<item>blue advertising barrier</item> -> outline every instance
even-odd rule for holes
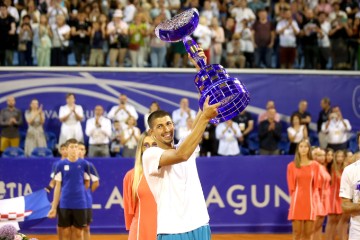
[[[237,157],[202,157],[197,160],[198,170],[210,216],[210,225],[213,232],[289,232],[291,228],[287,216],[289,205],[289,199],[286,181],[286,166],[292,160],[292,156],[241,156]],[[94,200],[93,204],[94,220],[91,227],[93,232],[104,233],[124,233],[125,231],[122,203],[122,181],[125,174],[133,165],[133,159],[107,158],[95,158],[91,160],[97,168],[100,176],[100,187],[93,195]],[[47,186],[50,180],[50,170],[55,158],[2,158],[0,162],[0,199],[15,197],[27,194]],[[26,231],[36,233],[55,233],[56,220],[48,219]],[[51,193],[48,199],[53,199]]]
[[[4,71],[0,71],[0,109],[6,106],[6,97],[11,94],[16,97],[17,107],[24,111],[28,108],[30,102],[33,98],[37,98],[43,106],[46,118],[45,129],[58,134],[60,130],[60,123],[58,119],[59,107],[65,104],[65,93],[72,92],[76,94],[76,102],[83,106],[85,113],[84,128],[86,119],[92,117],[94,107],[100,103],[108,112],[112,106],[118,104],[119,93],[126,93],[130,101],[136,108],[140,115],[138,126],[144,129],[142,116],[147,113],[151,102],[155,100],[159,102],[161,108],[170,112],[177,108],[181,98],[186,97],[190,99],[190,107],[198,110],[198,95],[193,81],[195,74],[195,70],[155,70],[149,69],[120,71],[119,69],[100,68],[68,68],[60,70],[42,71],[32,68],[28,69],[11,69]],[[271,99],[275,101],[277,110],[282,116],[287,117],[297,110],[299,101],[305,99],[309,101],[308,110],[312,116],[312,123],[316,123],[320,109],[320,100],[324,97],[329,97],[333,106],[337,105],[341,107],[343,117],[350,120],[354,131],[360,130],[360,76],[355,72],[341,72],[291,71],[252,70],[250,71],[230,71],[231,76],[239,78],[245,84],[251,95],[251,101],[247,109],[250,113],[257,114],[261,113],[264,109],[267,101]],[[313,130],[316,125],[312,124]]]

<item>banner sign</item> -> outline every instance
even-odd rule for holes
[[[144,127],[142,116],[147,112],[152,101],[158,101],[162,109],[171,112],[177,108],[181,98],[186,97],[190,99],[190,108],[198,109],[198,96],[193,80],[196,72],[138,72],[133,70],[124,72],[107,72],[102,70],[94,71],[75,71],[70,68],[67,72],[55,71],[0,71],[0,108],[6,107],[6,96],[11,95],[16,96],[16,106],[24,111],[28,108],[31,100],[35,98],[39,100],[42,105],[46,116],[45,129],[59,134],[60,128],[60,122],[58,118],[59,107],[65,104],[65,94],[71,92],[76,94],[76,103],[82,105],[85,112],[85,118],[82,125],[84,129],[86,119],[92,117],[95,105],[102,105],[107,112],[111,107],[118,104],[119,93],[127,94],[130,103],[134,104],[140,116],[137,124],[143,131]],[[258,70],[251,73],[231,73],[232,77],[237,77],[243,81],[251,95],[251,102],[246,110],[256,115],[264,111],[267,100],[274,100],[279,113],[287,117],[297,110],[299,101],[303,99],[308,100],[308,110],[311,114],[313,124],[317,121],[320,110],[320,100],[324,97],[329,97],[333,106],[338,105],[341,109],[343,117],[350,120],[354,131],[360,130],[360,85],[359,76],[339,75],[335,72],[331,75],[299,74],[272,74]],[[26,130],[26,123],[22,128]]]
[[[238,157],[202,157],[197,159],[198,170],[209,212],[212,232],[290,232],[291,225],[287,218],[290,198],[289,200],[286,179],[287,164],[292,160],[292,156],[240,156]],[[123,211],[122,184],[125,173],[133,167],[133,159],[105,158],[95,158],[90,160],[96,167],[100,176],[100,187],[93,195],[93,221],[91,228],[93,232],[104,233],[126,233],[125,229]],[[5,158],[0,160],[0,199],[11,198],[26,195],[47,186],[50,180],[50,172],[52,163],[58,159],[52,158],[23,158],[15,159]],[[26,231],[36,233],[55,233],[56,220],[48,219]],[[50,193],[49,200],[53,199]]]

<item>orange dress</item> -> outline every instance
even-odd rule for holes
[[[123,182],[123,201],[126,230],[129,230],[129,240],[157,240],[157,206],[155,200],[144,176],[142,174],[137,191],[137,198],[135,203],[132,196],[132,186],[134,175],[134,168],[126,173]]]
[[[330,185],[331,177],[327,170],[324,166],[320,165],[319,164],[320,169],[319,174],[319,183],[320,187],[317,195],[317,205],[318,203],[317,212],[317,216],[327,216],[330,208]]]
[[[316,220],[316,212],[317,214],[315,198],[314,200],[315,193],[319,188],[319,164],[312,160],[309,165],[296,168],[295,164],[293,161],[288,164],[287,171],[287,181],[291,200],[289,209],[288,220]]]
[[[331,176],[330,195],[330,208],[328,213],[331,214],[342,214],[341,199],[339,195],[340,190],[340,186],[342,170],[340,173],[341,174],[336,174],[334,169],[333,168]]]

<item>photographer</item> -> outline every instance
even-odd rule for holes
[[[322,130],[327,136],[327,141],[328,143],[327,148],[330,148],[334,150],[334,151],[347,149],[347,139],[348,141],[347,133],[351,131],[351,127],[350,123],[347,119],[343,119],[340,108],[337,106],[333,108],[331,113],[327,122],[324,122],[322,126]]]
[[[73,38],[74,46],[75,59],[76,59],[77,66],[81,66],[83,55],[84,57],[87,65],[89,64],[90,46],[90,41],[91,27],[90,23],[86,20],[86,13],[82,12],[78,13],[78,18],[74,25],[71,29],[71,34]]]

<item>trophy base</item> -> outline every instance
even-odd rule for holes
[[[249,93],[239,79],[235,78],[227,78],[218,81],[212,85],[203,92],[201,97],[199,101],[200,108],[203,109],[203,105],[207,96],[210,96],[209,105],[221,102],[221,105],[218,109],[218,116],[215,118],[210,120],[211,123],[217,123],[224,122],[233,118],[242,112],[247,106],[250,100]]]

